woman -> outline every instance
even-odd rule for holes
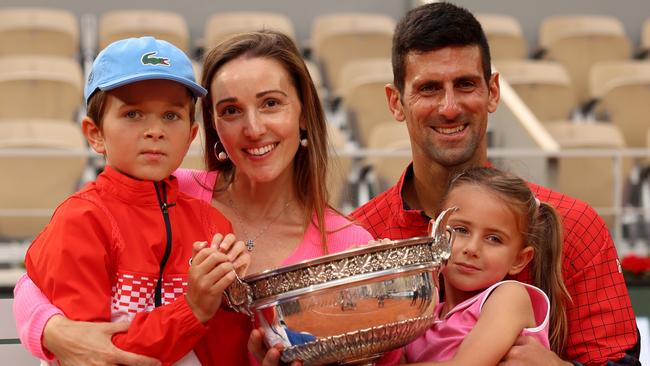
[[[367,231],[351,223],[328,205],[328,193],[324,184],[327,172],[327,143],[325,118],[315,87],[297,48],[289,38],[279,33],[269,31],[242,34],[227,40],[209,52],[204,61],[202,85],[209,91],[202,103],[205,138],[205,156],[207,171],[180,170],[175,173],[182,191],[207,201],[231,220],[235,235],[248,244],[252,259],[249,272],[253,273],[346,249],[350,246],[367,242],[373,238]],[[33,320],[53,312],[37,308],[44,303],[25,298],[30,282],[20,281],[16,288],[15,308],[26,314],[31,335],[19,324],[21,339],[39,339],[42,330],[42,343],[65,364],[113,364],[117,363],[146,364],[149,360],[115,350],[110,343],[110,332],[120,329],[102,324],[77,323],[55,315],[50,322]],[[252,339],[256,345],[260,334],[256,331]],[[280,354],[272,351],[268,357],[273,360]],[[240,322],[241,327],[250,322]]]

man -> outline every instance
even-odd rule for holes
[[[385,87],[389,107],[396,120],[406,123],[411,141],[413,161],[397,184],[351,214],[377,238],[401,239],[426,234],[429,219],[441,210],[440,204],[448,183],[458,172],[471,167],[488,165],[486,132],[488,115],[496,110],[499,100],[499,74],[491,72],[489,49],[485,35],[475,17],[467,10],[448,3],[431,3],[412,10],[399,22],[394,35],[392,56],[394,83]],[[565,229],[563,276],[573,302],[566,305],[569,329],[568,340],[563,354],[558,356],[529,337],[520,337],[502,361],[502,365],[582,365],[639,365],[639,344],[634,315],[612,240],[602,219],[585,203],[530,183],[531,188],[541,200],[551,203],[562,216]],[[530,273],[525,272],[518,280],[529,281]]]

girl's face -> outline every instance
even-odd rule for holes
[[[467,298],[510,275],[514,275],[520,272],[532,258],[533,250],[532,246],[524,246],[524,229],[521,219],[498,194],[484,187],[471,184],[461,184],[450,191],[445,207],[456,206],[460,209],[451,216],[448,224],[456,233],[451,256],[443,272],[446,286],[467,294]]]
[[[190,113],[193,101],[187,89],[179,83],[168,80],[146,80],[125,85],[107,92],[106,105],[101,129],[88,117],[83,120],[82,127],[85,135],[93,149],[106,157],[106,164],[126,175],[137,179],[159,181],[165,179],[179,167],[198,129],[198,125],[191,122]]]
[[[301,120],[301,104],[291,78],[283,66],[273,59],[257,57],[253,58],[240,57],[225,64],[216,73],[210,87],[213,98],[213,111],[215,127],[225,149],[238,172],[254,182],[268,182],[276,180],[279,176],[291,177],[293,173],[293,161],[299,146],[299,129],[302,125]]]

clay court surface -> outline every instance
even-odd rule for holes
[[[379,307],[379,300],[372,298],[355,299],[355,308],[347,307],[342,311],[340,303],[305,311],[283,317],[289,328],[306,332],[321,337],[335,335],[355,330],[367,328],[389,321],[400,321],[426,313],[431,313],[433,309],[422,311],[423,302],[419,300],[414,303],[411,298],[399,299],[385,299],[383,307]]]

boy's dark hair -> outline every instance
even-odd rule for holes
[[[106,104],[106,99],[107,92],[97,90],[89,99],[87,105],[87,110],[86,115],[91,118],[99,129],[102,129],[102,125]],[[188,93],[191,97],[192,102],[190,106],[190,122],[195,123],[196,99],[191,94],[188,89]]]
[[[423,5],[409,11],[398,23],[393,37],[392,50],[392,63],[394,79],[393,83],[401,94],[404,90],[405,74],[405,60],[409,52],[426,52],[450,46],[463,46],[478,45],[481,53],[483,71],[485,80],[489,83],[491,73],[491,60],[489,48],[486,36],[480,24],[473,14],[466,9],[446,2],[438,2]]]

